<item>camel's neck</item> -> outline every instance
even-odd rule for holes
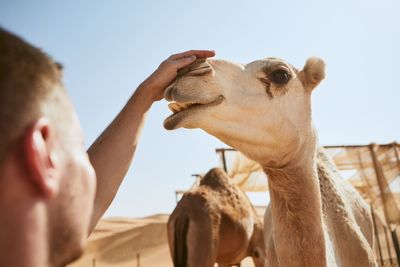
[[[310,153],[305,153],[290,164],[281,169],[264,168],[267,173],[271,200],[270,206],[274,230],[274,239],[278,258],[281,266],[326,266],[325,240],[324,236],[322,219],[321,198],[317,173],[317,168],[315,160],[315,150]]]

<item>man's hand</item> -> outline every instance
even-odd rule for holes
[[[163,98],[164,91],[168,85],[170,85],[175,79],[179,70],[187,66],[192,63],[198,58],[206,58],[215,56],[215,51],[206,50],[192,50],[177,54],[172,55],[160,64],[160,66],[139,86],[138,90],[145,90],[152,97],[153,101],[157,101]]]
[[[192,63],[197,58],[205,58],[215,56],[215,51],[197,50],[192,50],[179,54],[173,55],[160,64],[157,70],[141,84],[118,115],[96,140],[88,150],[89,157],[96,172],[97,180],[97,186],[96,195],[90,228],[91,232],[114,198],[120,185],[128,170],[134,155],[146,114],[153,102],[162,99],[164,91],[168,85],[170,85],[176,77],[179,70]]]

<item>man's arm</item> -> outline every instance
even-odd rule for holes
[[[90,233],[111,203],[114,198],[119,187],[128,170],[136,149],[145,118],[147,112],[155,101],[161,100],[165,89],[176,77],[178,70],[190,64],[197,58],[213,57],[215,53],[212,51],[196,50],[192,50],[179,54],[173,55],[163,62],[161,64],[155,72],[140,85],[122,110],[111,123],[94,142],[88,150],[88,154],[97,176],[97,186],[93,212],[89,232]]]

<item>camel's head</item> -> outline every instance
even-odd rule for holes
[[[268,58],[263,60],[258,60],[245,65],[237,64],[222,60],[208,60],[200,59],[191,65],[180,71],[176,80],[165,90],[165,97],[167,101],[174,101],[168,105],[173,114],[164,121],[164,127],[169,130],[180,128],[200,128],[213,135],[225,143],[239,150],[251,158],[267,166],[273,166],[283,164],[307,142],[314,138],[311,120],[311,92],[324,77],[324,64],[322,60],[310,57],[301,71],[282,60],[274,58]]]

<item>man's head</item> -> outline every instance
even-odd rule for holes
[[[87,236],[94,198],[95,186],[95,175],[83,145],[83,136],[75,112],[62,84],[62,75],[61,66],[53,61],[40,50],[30,45],[14,35],[0,28],[0,195],[0,202],[13,203],[14,198],[20,201],[21,197],[27,201],[40,203],[42,212],[39,216],[45,217],[45,225],[39,225],[46,228],[47,233],[44,237],[49,246],[48,260],[51,265],[61,265],[78,256],[81,252],[83,243]],[[0,209],[5,207],[0,203]]]

